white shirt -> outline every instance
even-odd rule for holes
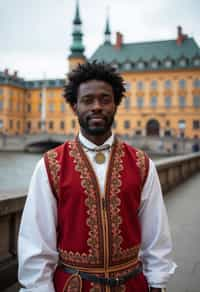
[[[57,228],[57,205],[56,200],[51,190],[43,157],[37,164],[32,177],[26,202],[22,217],[19,234],[18,245],[19,273],[19,281],[24,287],[19,292],[55,292],[52,279],[58,261],[57,240],[56,230]],[[140,256],[143,263],[144,273],[147,278],[149,286],[164,288],[168,280],[175,270],[176,265],[172,260],[171,254],[172,250],[172,243],[168,224],[168,220],[158,177],[154,163],[150,159],[149,172],[141,196],[141,204],[139,212],[139,219],[141,223],[142,237]],[[103,194],[106,170],[108,163],[110,153],[106,149],[104,152],[106,159],[104,164],[97,164],[94,159],[95,152],[85,150],[98,178],[101,192]],[[98,146],[87,140],[80,132],[79,137],[80,141],[89,148],[93,148]],[[104,144],[112,145],[114,139],[112,135]]]

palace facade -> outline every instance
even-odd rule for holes
[[[123,136],[144,135],[168,136],[194,138],[200,136],[200,48],[194,39],[183,33],[182,28],[178,26],[177,37],[171,40],[136,43],[125,43],[121,33],[117,32],[115,45],[111,43],[111,33],[108,18],[106,24],[104,42],[97,49],[89,60],[95,60],[109,62],[121,73],[126,83],[126,96],[119,107],[116,119],[113,126],[115,132]],[[36,134],[43,132],[62,134],[75,134],[78,130],[78,123],[72,111],[63,98],[63,87],[66,79],[27,81],[18,77],[17,73],[11,74],[6,70],[0,73],[0,133],[8,135]],[[70,70],[80,63],[84,63],[87,59],[84,54],[84,48],[82,40],[83,36],[81,28],[81,20],[77,3],[73,27],[71,53],[68,58]]]

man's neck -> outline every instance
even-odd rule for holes
[[[104,143],[112,134],[112,132],[111,131],[107,133],[104,135],[98,136],[90,135],[83,130],[81,130],[82,135],[91,142],[99,146],[100,145],[104,144]]]

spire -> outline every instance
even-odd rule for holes
[[[109,11],[107,7],[107,14],[106,25],[104,34],[105,36],[105,43],[109,43],[110,45],[111,41],[111,33],[110,29],[109,16]]]
[[[77,0],[76,5],[75,17],[73,23],[73,31],[72,35],[73,39],[71,47],[70,46],[71,52],[71,56],[83,56],[83,53],[85,49],[83,44],[82,41],[82,36],[83,36],[81,28],[81,24],[82,24],[80,16],[79,8],[79,4],[78,0]]]
[[[77,0],[76,5],[76,10],[75,17],[73,23],[73,24],[77,25],[75,24],[80,25],[82,24],[80,17],[79,7],[79,3],[78,0]]]

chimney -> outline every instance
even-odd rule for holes
[[[18,71],[14,71],[13,78],[16,79],[17,79],[18,75]]]
[[[4,71],[5,76],[8,76],[9,74],[9,70],[6,68]]]
[[[177,28],[177,40],[176,41],[177,45],[181,45],[185,39],[187,39],[188,36],[184,34],[183,35],[182,28],[183,27],[179,26]]]
[[[117,32],[116,35],[116,42],[115,46],[118,50],[119,49],[122,47],[123,41],[123,35],[119,32]]]

